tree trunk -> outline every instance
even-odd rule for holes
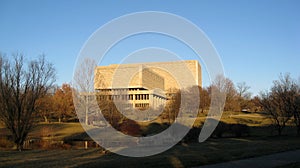
[[[88,112],[89,108],[88,107],[89,101],[88,96],[85,96],[85,104],[86,102],[85,107],[85,124],[88,125],[89,125],[88,122]]]
[[[88,112],[86,110],[85,117],[85,124],[88,125],[89,125],[88,120]]]
[[[22,151],[23,149],[23,144],[24,142],[22,140],[21,142],[17,142],[17,149],[18,151]]]
[[[44,122],[47,123],[48,123],[48,119],[47,116],[44,116]]]
[[[168,114],[169,125],[171,125],[171,112],[169,108],[169,116]]]
[[[22,147],[21,146],[23,145],[17,144],[17,149],[18,151],[22,151]]]
[[[281,136],[282,134],[282,128],[278,128],[277,131],[278,131],[278,135]]]

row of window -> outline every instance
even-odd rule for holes
[[[101,89],[97,91],[100,92],[106,93],[115,92],[120,92],[120,93],[124,92],[133,91],[145,90],[147,89],[141,88],[129,88],[127,89]]]
[[[136,106],[134,107],[139,108],[145,108],[149,107],[149,103],[138,103],[134,105]]]
[[[133,100],[133,98],[136,100],[149,100],[149,94],[137,94],[135,95],[131,94],[129,95],[100,95],[97,97],[101,100]]]
[[[147,94],[139,94],[135,95],[135,100],[149,100],[149,95]]]

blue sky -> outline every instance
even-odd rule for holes
[[[34,58],[40,54],[44,53],[47,59],[55,64],[58,74],[57,84],[72,81],[73,69],[78,53],[91,34],[101,26],[113,19],[129,13],[147,11],[159,11],[172,13],[188,19],[202,29],[212,42],[217,50],[222,60],[226,76],[230,78],[235,83],[244,81],[251,87],[250,91],[256,94],[261,91],[269,88],[280,73],[290,72],[293,78],[300,77],[300,9],[300,1],[294,0],[253,0],[203,1],[199,0],[191,1],[158,0],[144,1],[139,0],[123,1],[69,1],[49,0],[41,1],[26,0],[28,1],[0,0],[0,52],[10,54],[16,52],[24,53],[28,59]],[[126,51],[116,50],[111,52],[104,64],[117,63],[117,55],[121,55],[146,46],[161,47],[185,55],[190,53],[184,49],[178,49],[176,42],[168,43],[168,38],[156,37],[160,43],[152,39],[157,36],[146,36],[136,37],[127,40],[126,48],[134,47]],[[208,79],[204,78],[203,85],[209,85]],[[140,44],[142,38],[144,43]]]

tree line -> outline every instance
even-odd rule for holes
[[[221,75],[218,75],[213,81],[211,85],[207,87],[202,88],[198,88],[200,89],[200,105],[201,113],[203,113],[209,109],[211,101],[213,90],[217,91],[223,94],[224,94],[225,99],[224,106],[224,111],[230,111],[237,112],[241,111],[248,112],[256,112],[261,110],[261,107],[258,96],[251,97],[251,92],[249,91],[250,87],[244,82],[237,83],[236,86],[230,79],[225,77]]]
[[[233,82],[229,79],[222,76],[218,76],[213,82],[212,85],[206,88],[200,88],[201,94],[200,108],[202,112],[210,107],[211,95],[211,90],[216,89],[225,94],[226,98],[224,106],[224,111],[233,111],[256,112],[262,112],[271,120],[273,125],[277,131],[278,135],[282,135],[282,130],[288,125],[292,125],[289,123],[294,123],[294,125],[297,129],[297,135],[300,135],[300,80],[293,79],[289,73],[284,74],[280,74],[278,80],[274,80],[270,90],[262,91],[259,95],[252,97],[249,91],[250,87],[248,87],[245,82],[239,83],[235,86]]]

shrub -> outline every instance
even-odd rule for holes
[[[212,136],[219,138],[221,138],[225,136],[228,137],[239,137],[249,135],[249,127],[247,125],[243,124],[227,124],[223,122],[220,121],[218,125],[214,131]]]
[[[37,149],[53,150],[58,149],[69,149],[73,146],[72,145],[68,143],[64,143],[63,141],[59,141],[43,140],[39,140],[41,141],[37,141],[32,144],[32,148]]]
[[[72,148],[72,146],[70,145],[71,144],[65,143],[61,145],[62,149],[68,150]]]
[[[184,142],[198,142],[198,139],[201,129],[200,127],[192,127],[187,134],[183,139]]]
[[[142,135],[144,136],[153,135],[157,134],[163,131],[169,127],[169,125],[167,124],[152,123],[150,123],[152,124],[149,124],[145,130],[146,131],[143,131]]]
[[[6,148],[4,149],[12,148],[14,145],[14,143],[6,138],[7,137],[1,137],[0,140],[0,148]]]
[[[230,129],[229,125],[225,123],[220,121],[215,129],[213,133],[213,137],[214,136],[218,138],[222,138],[226,132],[227,133],[231,131],[229,131]]]
[[[249,135],[249,127],[247,125],[243,124],[231,124],[231,129],[230,127],[231,133],[232,133],[236,136],[234,137],[240,137],[244,135]]]
[[[139,124],[132,120],[126,119],[128,120],[125,120],[119,124],[119,130],[125,134],[133,136],[139,136],[141,131],[140,132],[140,128]]]

